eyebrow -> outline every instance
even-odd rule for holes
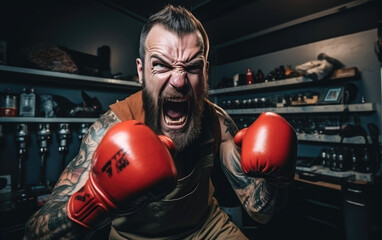
[[[167,61],[161,57],[155,54],[154,54],[150,56],[150,59],[154,59],[153,58],[157,59],[162,62],[168,65],[172,65],[168,62],[170,61]]]
[[[185,67],[188,67],[201,66],[205,63],[204,62],[202,59],[195,59],[197,60],[192,60],[185,65]]]
[[[190,62],[182,63],[185,67],[199,65],[203,64],[203,62],[204,62],[202,58],[194,58],[189,61]],[[156,54],[154,54],[150,56],[150,59],[152,59],[154,58],[160,61],[165,64],[173,66],[172,65],[169,61],[166,60],[162,57]],[[198,52],[198,53],[193,56],[195,56],[199,54],[201,52]]]

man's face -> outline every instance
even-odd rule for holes
[[[146,117],[146,123],[158,134],[163,134],[173,139],[178,150],[181,150],[195,139],[200,133],[204,99],[207,93],[207,62],[204,56],[204,51],[202,38],[199,32],[179,36],[172,32],[167,30],[161,25],[155,25],[148,34],[145,46],[146,51],[144,64],[141,59],[137,59],[137,69],[140,81],[143,82],[143,97]]]

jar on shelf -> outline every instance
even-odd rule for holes
[[[22,93],[20,93],[20,99],[19,97],[20,102],[19,107],[19,116],[22,117],[35,117],[36,107],[36,95],[33,88],[30,89],[24,88]]]
[[[0,95],[0,117],[15,117],[18,115],[17,100],[17,95],[9,90],[10,89],[5,89],[5,91],[1,92]]]

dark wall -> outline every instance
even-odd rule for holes
[[[272,13],[272,9],[263,9],[264,13],[260,14],[265,18],[261,19],[256,15],[252,15],[253,20],[237,25],[233,25],[239,21],[230,22],[229,19],[224,19],[222,15],[221,24],[213,27],[222,28],[217,30],[211,29],[211,25],[216,23],[206,23],[206,29],[212,32],[224,32],[222,29],[226,28],[226,37],[211,36],[211,61],[213,65],[220,65],[285,49],[309,43],[349,34],[371,29],[376,28],[378,20],[378,1],[372,1],[356,7],[341,10],[333,14],[308,21],[254,38],[249,37],[253,34],[264,30],[265,29],[253,29],[259,25],[266,25],[267,22],[274,22],[272,18],[276,18]],[[235,17],[240,18],[242,14],[244,19],[249,17],[252,11],[253,14],[262,10],[255,9],[256,5],[255,1],[247,5],[247,9],[236,12]],[[288,11],[285,16],[295,16],[295,19],[285,19],[285,22],[291,21],[306,16],[299,16]],[[229,30],[231,28],[236,28],[243,29],[242,31],[235,30],[235,33],[242,33],[241,35],[231,36]],[[303,7],[307,8],[309,5],[314,3],[307,2]],[[256,23],[257,21],[266,22],[263,24]],[[277,22],[276,25],[285,23],[283,22]],[[271,25],[266,28],[267,29],[275,26]],[[252,32],[244,29],[252,29]],[[236,42],[235,41],[242,38],[244,39]],[[292,10],[286,8],[285,11]],[[280,12],[279,8],[276,13]],[[283,4],[287,5],[287,1]],[[281,19],[278,15],[277,19]],[[302,10],[295,10],[297,12]]]
[[[76,51],[92,55],[97,55],[97,48],[103,45],[109,46],[111,51],[110,60],[111,73],[121,73],[125,75],[136,75],[136,69],[135,60],[138,56],[139,37],[142,23],[98,2],[89,0],[79,1],[68,0],[48,1],[41,0],[35,1],[17,0],[13,1],[0,1],[0,40],[6,40],[9,47],[7,65],[17,64],[17,48],[40,42],[53,44],[66,47]],[[57,85],[54,81],[42,82],[26,78],[20,82],[21,78],[11,79],[6,74],[0,73],[0,93],[6,88],[17,94],[25,88],[34,88],[37,94],[51,94],[67,97],[73,104],[82,104],[81,90],[85,91],[89,96],[98,98],[104,111],[108,110],[108,106],[117,100],[121,100],[137,90],[132,90],[84,85],[75,85],[62,81]],[[16,123],[2,123],[4,136],[0,138],[0,175],[12,175],[12,182],[16,182],[15,175],[17,168]],[[28,155],[25,161],[27,171],[26,176],[26,184],[37,184],[39,180],[39,168],[40,156],[37,135],[38,123],[29,124],[30,132],[28,147]],[[57,179],[61,172],[61,163],[62,157],[58,151],[58,141],[57,136],[58,124],[51,124],[52,134],[47,162],[47,180],[53,182]],[[72,134],[69,149],[65,156],[67,162],[77,155],[79,148],[78,132],[80,124],[70,124]]]
[[[138,49],[139,37],[142,23],[102,4],[98,2],[90,0],[78,1],[71,0],[67,1],[62,0],[54,1],[37,0],[37,1],[16,0],[14,1],[1,1],[0,6],[0,39],[4,39],[8,41],[9,48],[14,46],[16,52],[18,47],[39,42],[49,43],[58,45],[89,54],[96,55],[98,47],[105,45],[109,46],[111,50],[110,60],[111,72],[114,74],[119,72],[126,75],[136,75],[135,58],[138,58]],[[12,59],[10,51],[8,55]]]

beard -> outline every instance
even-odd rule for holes
[[[202,93],[199,99],[195,99],[195,98],[189,89],[187,94],[191,102],[190,104],[191,112],[190,110],[186,126],[182,129],[172,130],[169,132],[169,136],[173,141],[176,147],[176,151],[180,152],[193,143],[197,138],[200,134],[202,126],[202,118],[204,110],[204,100],[207,96],[207,90],[205,82],[202,87]],[[164,134],[162,130],[161,123],[162,112],[163,102],[166,97],[184,96],[184,93],[175,90],[170,93],[161,94],[158,98],[158,103],[155,103],[154,97],[152,95],[145,86],[145,79],[143,79],[143,86],[142,95],[143,105],[145,112],[145,124],[151,128],[156,134]]]

